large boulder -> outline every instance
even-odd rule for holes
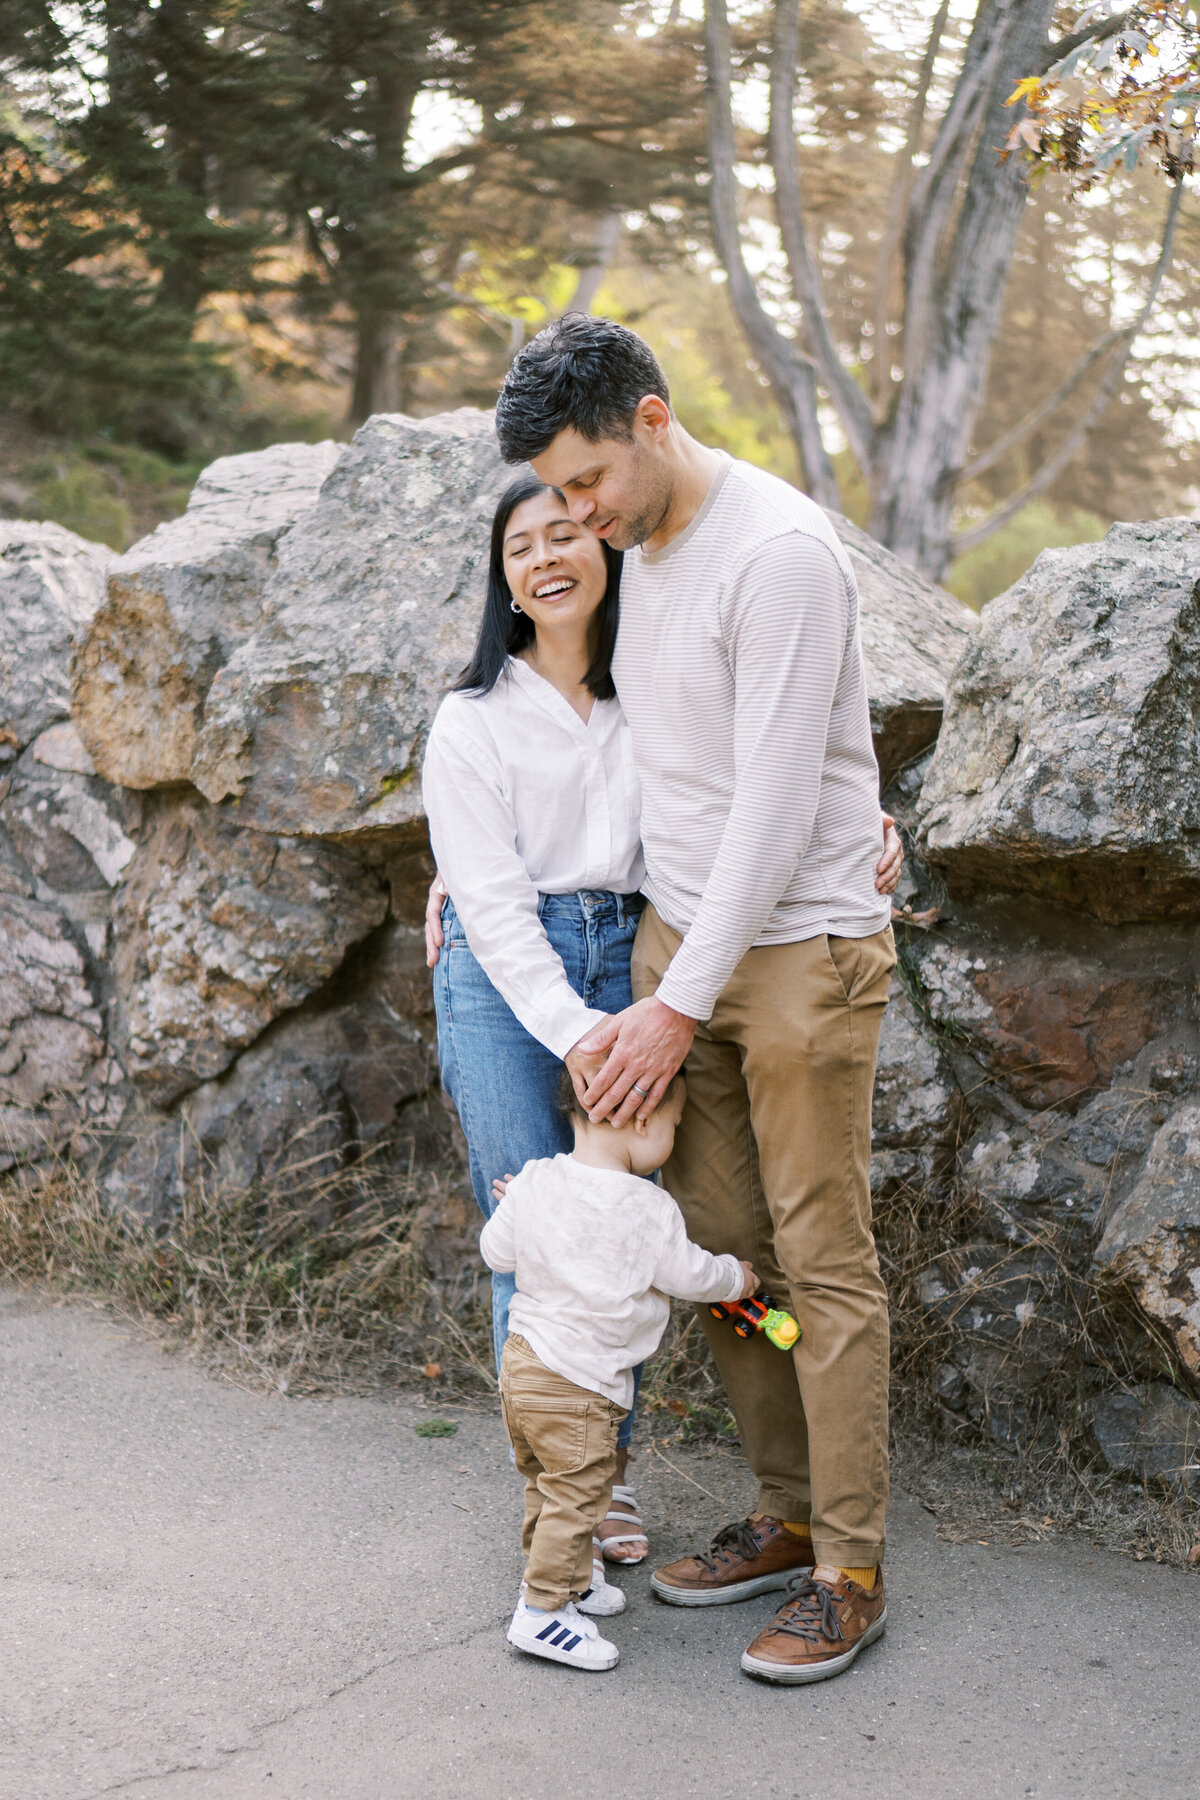
[[[290,1206],[320,1205],[326,1183],[352,1160],[367,1177],[389,1175],[403,1190],[415,1171],[446,1163],[452,1130],[436,1086],[436,1060],[425,1016],[414,1022],[397,1011],[414,964],[424,956],[417,932],[393,922],[384,927],[328,987],[295,1013],[279,1019],[224,1074],[193,1089],[169,1117],[143,1110],[105,1174],[106,1191],[113,1202],[154,1217],[168,1216],[199,1176],[216,1192],[272,1191]]]
[[[961,1093],[936,1036],[899,979],[894,977],[881,1031],[877,1060],[872,1119],[871,1187],[878,1193],[902,1184],[919,1184],[944,1171],[958,1131],[962,1110]]]
[[[979,628],[978,616],[961,602],[907,566],[866,533],[838,514],[829,516],[849,554],[859,591],[861,631],[867,674],[873,739],[883,788],[936,741],[941,723],[947,687],[952,671]]]
[[[114,919],[116,939],[114,970],[119,994],[124,1061],[138,1089],[162,1107],[223,1070],[278,1016],[321,987],[340,966],[348,949],[381,922],[388,906],[382,879],[339,846],[299,843],[237,828],[222,812],[187,794],[164,796],[158,803],[118,896]]]
[[[85,958],[62,911],[21,892],[22,878],[8,863],[0,864],[0,1171],[63,1148],[85,1129],[107,1129],[117,1124],[122,1114],[121,1069],[107,1053],[102,1008]]]
[[[1129,1475],[1140,1484],[1160,1480],[1180,1494],[1200,1494],[1200,1405],[1169,1385],[1158,1381],[1141,1384],[1132,1390],[1096,1395],[1090,1405],[1092,1429],[1105,1463],[1115,1472]]]
[[[918,945],[913,951],[926,1004],[933,1022],[969,1044],[985,1068],[1027,1107],[1039,1109],[1054,1105],[1073,1112],[1113,1080],[1115,1072],[1181,1019],[1190,1004],[1190,971],[1148,951],[1126,953],[1119,963],[1058,945],[1023,943],[1020,929],[998,940],[960,926],[954,933]]]
[[[45,729],[0,779],[0,823],[30,872],[59,894],[101,892],[114,887],[133,857],[142,813],[141,796],[98,779],[87,753],[70,721]]]
[[[1183,1365],[1196,1377],[1200,1377],[1200,1103],[1187,1100],[1173,1111],[1154,1135],[1139,1180],[1112,1215],[1095,1253],[1095,1267],[1101,1277],[1130,1289],[1144,1309],[1167,1332]]]
[[[422,821],[419,769],[428,729],[442,692],[473,646],[484,591],[490,522],[496,501],[515,473],[501,461],[489,414],[466,410],[421,421],[380,414],[360,430],[324,486],[318,504],[280,543],[262,627],[239,649],[213,683],[191,776],[212,801],[234,798],[239,821],[265,831],[348,839],[404,829]]]
[[[317,836],[401,835],[421,822],[419,769],[429,724],[441,694],[468,657],[476,632],[485,583],[489,525],[495,502],[515,473],[501,462],[489,414],[465,409],[422,421],[385,415],[368,420],[325,483],[318,504],[282,537],[264,598],[262,623],[214,677],[190,774],[210,800],[237,800],[239,820],[262,830]],[[859,578],[875,747],[887,780],[935,739],[949,672],[976,627],[973,613],[908,569],[848,522],[837,519]]]
[[[341,446],[327,443],[278,445],[266,450],[219,459],[201,474],[182,516],[165,523],[114,562],[109,570],[107,596],[92,621],[76,662],[72,714],[98,771],[107,779],[138,790],[189,778],[201,710],[213,677],[260,622],[264,592],[279,538],[316,500],[322,483],[336,463]]]
[[[1,522],[0,527],[0,764],[13,759],[46,728],[69,716],[69,665],[73,645],[103,600],[106,573],[114,554],[104,546],[90,543],[53,523]]]
[[[1200,699],[1200,521],[1173,519],[1153,523],[1114,525],[1101,543],[1044,551],[1024,578],[985,609],[981,632],[967,650],[952,679],[942,733],[923,786],[923,853],[941,870],[952,892],[969,899],[981,890],[1028,890],[1111,922],[1200,915],[1200,787],[1195,778]]]

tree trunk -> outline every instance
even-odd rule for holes
[[[1024,165],[1018,156],[1001,161],[997,153],[1010,127],[1004,104],[1019,78],[1036,65],[1047,36],[1056,0],[982,0],[955,97],[914,198],[916,213],[906,245],[905,371],[894,417],[881,429],[868,478],[873,497],[868,529],[905,561],[940,581],[952,557],[951,520],[956,484],[983,398],[1010,265],[1028,192]],[[965,150],[970,159],[965,182],[960,181],[958,161]]]
[[[351,402],[346,423],[355,429],[373,414],[400,411],[402,343],[397,321],[394,316],[383,313],[362,313],[358,318],[356,328],[356,350]]]
[[[610,264],[618,242],[621,228],[621,216],[615,212],[602,218],[599,223],[590,259],[581,264],[575,292],[563,311],[589,313],[594,303],[597,293]]]
[[[786,338],[763,308],[741,251],[737,180],[734,171],[735,147],[730,98],[731,68],[728,23],[724,0],[709,0],[705,10],[708,63],[710,210],[715,243],[728,277],[731,303],[753,352],[770,383],[794,443],[807,492],[821,505],[836,508],[839,504],[836,477],[822,440],[818,421],[816,379],[812,363],[797,344]]]

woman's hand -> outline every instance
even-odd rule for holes
[[[430,887],[425,914],[424,929],[427,966],[431,969],[436,966],[444,939],[441,916],[443,902],[449,893],[439,871]]]
[[[897,890],[904,859],[904,847],[892,816],[884,814],[882,818],[884,833],[884,844],[883,853],[877,865],[876,886],[880,894],[891,895]]]

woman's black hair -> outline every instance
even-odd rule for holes
[[[566,508],[564,496],[528,472],[517,478],[500,498],[492,524],[486,597],[474,654],[451,690],[482,697],[493,689],[509,656],[517,653],[535,640],[535,626],[527,614],[511,610],[513,595],[504,570],[503,555],[505,532],[513,513],[522,503],[546,491],[556,492]],[[608,571],[605,592],[599,608],[599,628],[595,651],[585,677],[585,686],[596,699],[604,700],[616,697],[610,665],[617,632],[622,554],[601,543]]]

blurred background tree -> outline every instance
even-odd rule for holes
[[[1098,535],[1113,518],[1191,509],[1197,498],[1195,312],[1200,222],[1189,194],[1181,202],[1171,271],[1139,336],[1129,341],[1160,247],[1167,197],[1149,169],[1120,167],[1080,195],[1069,173],[1038,174],[1026,139],[1002,165],[1003,135],[981,121],[956,141],[948,258],[972,159],[1014,185],[1012,239],[998,265],[992,335],[963,399],[957,450],[926,477],[941,509],[942,552],[907,542],[864,434],[846,430],[847,403],[890,443],[913,362],[903,224],[983,31],[1011,23],[1011,0],[802,0],[790,102],[780,86],[779,5],[729,0],[725,237],[709,223],[714,184],[704,0],[7,0],[0,12],[0,512],[50,516],[119,545],[178,508],[202,460],[278,438],[344,434],[371,411],[489,404],[519,343],[555,313],[582,304],[627,320],[659,346],[684,420],[704,438],[813,486],[784,369],[804,392],[826,497],[933,568],[975,605],[1016,577],[1043,545]],[[787,137],[794,158],[806,245],[837,370],[814,359],[773,196]],[[1038,0],[1044,44],[1078,31],[1081,8]],[[1103,416],[1069,445],[1115,357],[1125,354]],[[1023,113],[994,80],[986,93],[1007,134]],[[1079,363],[1084,371],[1045,417],[1038,410]],[[789,130],[770,133],[771,98]]]

